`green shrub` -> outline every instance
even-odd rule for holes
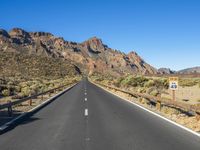
[[[131,80],[131,85],[133,86],[137,86],[144,87],[145,81],[146,83],[149,79],[142,76],[137,77],[133,78],[132,82]]]
[[[147,90],[143,87],[139,87],[141,88],[138,88],[137,92],[141,93],[145,93],[146,91]]]
[[[26,86],[28,87],[23,87],[21,90],[21,91],[24,97],[25,96],[30,96],[31,95],[31,91],[30,87]]]
[[[155,89],[151,91],[150,94],[150,95],[154,96],[158,96],[159,95],[159,91]]]
[[[8,83],[7,81],[7,85],[14,85],[14,82],[13,81],[9,81]]]
[[[131,86],[135,87],[139,86],[140,87],[144,87],[145,81],[146,83],[149,79],[142,76],[135,77],[131,76],[129,76],[127,77],[121,81],[121,84],[125,86]]]
[[[2,91],[2,95],[5,96],[10,96],[10,92],[11,93],[9,89],[5,89]]]
[[[155,84],[154,80],[150,80],[146,82],[145,81],[144,87],[145,87],[149,88],[154,86]]]
[[[17,93],[21,91],[21,90],[20,86],[15,86],[14,90],[16,94]]]
[[[198,79],[180,79],[179,81],[179,85],[185,87],[185,86],[188,87],[194,86],[198,84],[200,84],[200,80]]]
[[[117,87],[120,87],[121,85],[121,83],[124,79],[124,77],[122,77],[118,78],[118,79],[114,81],[114,85]]]

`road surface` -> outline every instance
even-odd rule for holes
[[[4,134],[0,135],[0,149],[3,150],[200,150],[200,139],[196,136],[180,128],[129,103],[109,93],[94,85],[86,80],[84,80],[50,104],[35,114],[29,119],[22,123],[12,130]]]

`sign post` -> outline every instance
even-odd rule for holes
[[[169,89],[172,90],[172,100],[175,101],[176,100],[175,96],[175,92],[178,88],[178,77],[169,77]]]

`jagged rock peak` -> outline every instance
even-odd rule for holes
[[[129,53],[128,52],[128,57],[134,59],[139,62],[143,61],[143,59],[136,53],[138,52],[132,51]]]
[[[140,56],[136,53],[138,52],[132,51],[127,54],[129,55],[136,56]]]
[[[97,44],[103,44],[101,39],[95,36],[90,38],[86,41],[88,41],[93,42]]]
[[[90,38],[82,43],[84,44],[82,45],[88,46],[92,45],[99,46],[103,46],[104,45],[101,39],[96,37],[91,37],[93,38]]]
[[[159,68],[158,71],[159,74],[172,74],[176,72],[174,71],[169,68]]]
[[[0,36],[9,37],[9,35],[7,31],[3,29],[0,29]]]
[[[10,30],[9,34],[11,37],[14,36],[19,36],[24,37],[29,36],[29,33],[24,30],[20,28],[12,28],[14,29]]]
[[[96,37],[93,37],[87,40],[82,43],[83,46],[91,51],[96,52],[100,52],[106,50],[107,46],[108,45],[103,44],[102,40],[101,39]]]
[[[31,32],[29,33],[33,36],[41,37],[39,36],[48,36],[49,37],[54,36],[54,35],[48,32]]]

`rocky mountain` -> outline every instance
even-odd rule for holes
[[[198,73],[199,75],[200,71],[200,67],[191,67],[193,68],[189,68],[178,71],[179,74],[193,74]]]
[[[158,68],[158,73],[161,74],[172,74],[177,73],[169,68],[160,68],[159,70]]]
[[[82,73],[91,74],[95,72],[116,75],[120,75],[129,73],[134,74],[153,74],[157,73],[157,70],[148,64],[135,52],[131,52],[128,54],[123,53],[117,50],[111,49],[107,45],[103,44],[102,40],[96,37],[93,37],[81,43],[67,41],[60,37],[55,37],[53,34],[45,32],[27,32],[19,28],[15,28],[8,32],[2,29],[0,31],[0,52],[11,52],[30,56],[34,55],[39,56],[43,56],[51,58],[59,58],[63,60],[66,60],[72,64],[80,69]]]
[[[54,58],[41,56],[31,55],[27,55],[22,53],[18,53],[0,52],[0,77],[15,77],[15,78],[19,77],[23,77],[27,79],[34,78],[35,78],[58,79],[67,76],[73,77],[72,76],[80,75],[81,73],[78,67],[77,67],[69,62],[62,60],[58,58]]]

